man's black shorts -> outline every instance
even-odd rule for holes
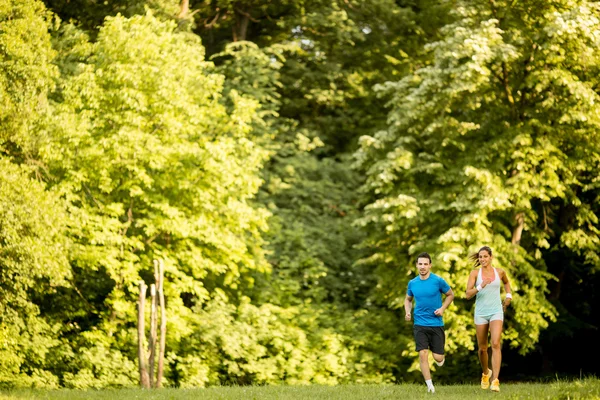
[[[445,340],[445,334],[444,327],[440,326],[436,327],[414,325],[413,329],[417,352],[421,350],[430,349],[434,353],[442,355],[444,354]]]

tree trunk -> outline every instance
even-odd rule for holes
[[[561,295],[562,283],[565,278],[566,274],[566,269],[562,269],[558,275],[557,276],[557,280],[554,282],[549,282],[549,286],[551,286],[549,296],[548,294],[548,299],[551,300],[559,300]]]
[[[182,0],[180,6],[180,11],[177,17],[180,20],[187,19],[189,15],[190,6],[189,5],[189,0]]]
[[[521,238],[524,227],[524,212],[520,212],[515,215],[516,226],[513,228],[512,243],[515,246],[519,246]],[[516,252],[516,247],[515,250]]]
[[[146,364],[145,343],[145,316],[144,309],[147,287],[142,280],[139,285],[140,289],[138,308],[138,354],[140,378],[140,386],[143,388],[150,388],[149,376]]]
[[[235,13],[235,23],[232,29],[233,31],[233,40],[234,42],[246,40],[248,28],[250,20],[250,16],[247,12],[243,12],[238,10]]]
[[[159,266],[159,281],[157,282],[158,288],[158,294],[160,305],[161,314],[160,335],[160,339],[158,361],[158,367],[156,383],[155,387],[160,389],[163,374],[164,356],[165,351],[166,335],[166,316],[165,303],[163,283],[164,283],[164,264],[161,259]]]

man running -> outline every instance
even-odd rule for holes
[[[453,292],[449,285],[440,277],[430,272],[431,268],[431,258],[428,253],[424,252],[417,256],[418,276],[409,282],[404,305],[406,322],[411,320],[412,302],[414,297],[416,301],[414,316],[414,326],[413,331],[416,344],[416,350],[419,354],[420,367],[428,388],[428,392],[435,393],[435,389],[431,379],[428,357],[429,350],[431,350],[434,360],[438,366],[442,366],[445,360],[444,356],[445,338],[444,326],[442,315],[454,298]],[[442,304],[441,294],[445,294],[446,298]]]

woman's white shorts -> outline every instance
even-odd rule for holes
[[[498,320],[503,321],[503,312],[493,314],[484,316],[474,316],[474,321],[476,325],[486,325],[490,323],[491,321]]]

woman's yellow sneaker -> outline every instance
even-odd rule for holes
[[[481,388],[484,389],[488,389],[490,386],[490,378],[492,375],[492,370],[488,368],[488,374],[482,374],[481,384]]]
[[[499,385],[499,381],[500,380],[496,379],[492,381],[490,389],[491,391],[498,392],[500,391]]]

